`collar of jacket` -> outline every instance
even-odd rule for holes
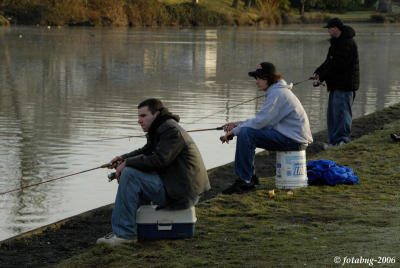
[[[293,85],[292,83],[288,85],[286,81],[283,79],[280,80],[273,84],[268,88],[267,89],[265,93],[265,95],[269,94],[267,93],[273,91],[278,88],[286,88],[290,90],[291,88],[292,90]]]
[[[167,108],[162,108],[160,111],[160,113],[154,120],[151,125],[147,135],[150,137],[152,137],[156,132],[159,126],[169,119],[173,119],[177,122],[179,122],[180,119],[178,115],[175,115],[169,112]]]
[[[348,26],[345,25],[341,30],[341,33],[339,37],[335,38],[334,37],[330,38],[330,42],[333,43],[334,43],[340,40],[350,39],[354,37],[356,35],[354,29],[352,27]]]

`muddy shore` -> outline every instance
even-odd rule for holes
[[[40,228],[35,232],[31,232],[1,242],[0,247],[0,267],[37,267],[50,266],[58,263],[63,260],[84,252],[95,246],[96,239],[111,231],[110,220],[113,205],[111,204],[64,220],[46,227]],[[383,128],[384,125],[393,121],[400,119],[400,104],[395,105],[364,117],[353,120],[352,139],[356,139],[364,135]],[[235,176],[232,163],[209,170],[209,177],[213,188],[202,197],[202,201],[212,198],[218,194],[234,180]],[[275,153],[262,152],[256,155],[256,171],[259,177],[270,177],[275,175]],[[307,148],[307,157],[311,157],[319,152],[323,150],[322,142],[327,142],[326,130],[313,134],[314,139],[314,143]]]

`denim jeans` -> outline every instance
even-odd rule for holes
[[[249,183],[255,171],[254,168],[255,148],[262,148],[271,151],[297,151],[306,149],[306,145],[300,144],[286,137],[273,129],[255,129],[244,127],[242,127],[238,136],[237,140],[234,166],[236,174],[243,180]]]
[[[156,172],[146,173],[130,167],[125,167],[121,175],[111,220],[113,232],[119,237],[127,239],[131,239],[137,236],[136,213],[137,210],[140,205],[148,203],[152,201],[160,205],[165,205],[166,201],[166,195],[162,181]]]
[[[328,140],[329,144],[336,144],[342,141],[346,142],[346,143],[350,142],[350,138],[352,121],[352,105],[354,101],[355,95],[355,91],[348,91],[334,90],[329,92],[329,96],[327,116]]]

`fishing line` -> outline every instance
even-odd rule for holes
[[[232,106],[225,108],[201,118],[197,119],[196,118],[196,122],[201,120],[206,119],[215,115],[226,111],[237,107],[249,102],[253,101],[262,97],[265,97],[265,94],[261,94],[263,95],[260,95],[251,99],[247,100]],[[314,79],[311,77],[306,79],[305,80],[293,83],[292,86],[294,86],[305,82]]]
[[[134,138],[145,138],[145,136],[143,133],[142,135],[138,135],[126,136],[110,138],[99,139],[86,141],[84,142],[95,142],[104,141],[113,140]]]
[[[97,167],[81,171],[67,175],[55,178],[37,183],[17,188],[3,192],[0,192],[0,196],[5,194],[22,190],[28,188],[40,185],[46,183],[54,181],[59,180],[76,175],[102,168],[106,168],[110,166],[112,163],[107,163]],[[225,110],[232,109],[244,104],[255,100],[262,97],[266,97],[265,96],[264,94],[242,102],[224,109],[215,113],[211,114],[206,117],[201,118],[196,121],[208,118],[218,113],[224,112]],[[94,141],[100,141],[113,140],[129,138],[142,138],[146,136],[144,135],[131,135],[133,136],[128,136],[113,138],[108,138],[96,140]],[[191,130],[186,131],[188,132],[199,132],[215,130],[222,130],[223,128],[221,125],[220,127],[201,129]],[[313,78],[308,78],[308,79],[298,82],[294,83],[292,86],[297,85],[312,79]]]
[[[244,101],[232,106],[225,108],[213,113],[203,117],[196,119],[196,122],[209,118],[215,115],[237,107],[255,100],[265,96],[265,94],[258,96],[248,100]],[[143,134],[144,135],[135,135],[119,137],[111,138],[107,138],[95,140],[87,141],[88,142],[97,142],[102,141],[115,140],[131,138],[144,138],[147,136]],[[221,130],[223,129],[222,125],[221,127],[212,128],[204,129],[190,130],[185,132],[198,132],[216,130]],[[313,79],[312,77],[311,77],[301,81],[293,83],[293,86],[300,84]],[[189,124],[193,124],[191,123],[186,123]]]
[[[66,178],[72,176],[84,173],[98,169],[102,168],[106,168],[110,166],[110,163],[106,163],[108,164],[104,164],[98,167],[93,168],[78,172],[67,175],[61,177],[55,178],[37,183],[29,185],[28,185],[14,189],[3,192],[0,193],[0,195],[2,195],[13,192],[22,190],[23,189],[35,186],[53,181],[54,181]]]

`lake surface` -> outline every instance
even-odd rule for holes
[[[182,125],[188,130],[219,127],[226,122],[241,120],[254,116],[262,104],[263,98],[235,107],[231,107],[257,96],[255,81],[246,75],[261,61],[272,61],[288,82],[300,82],[310,77],[315,69],[325,58],[329,46],[327,31],[319,25],[298,26],[292,25],[265,29],[247,28],[180,29],[71,28],[0,27],[0,192],[43,181],[100,166],[116,156],[138,148],[146,143],[143,138],[112,139],[126,136],[143,134],[137,123],[137,103],[149,97],[161,98],[173,113],[180,115]],[[108,170],[98,169],[93,171],[0,196],[0,241],[18,234],[79,213],[114,202],[117,184],[107,182]],[[365,115],[400,101],[400,27],[395,25],[354,24],[360,57],[361,83],[353,108],[354,117]],[[327,96],[326,87],[313,87],[310,80],[294,86],[293,90],[303,104],[309,116],[313,133],[325,128]],[[220,130],[191,133],[201,152],[208,169],[233,161],[235,142],[222,145],[219,140]]]

